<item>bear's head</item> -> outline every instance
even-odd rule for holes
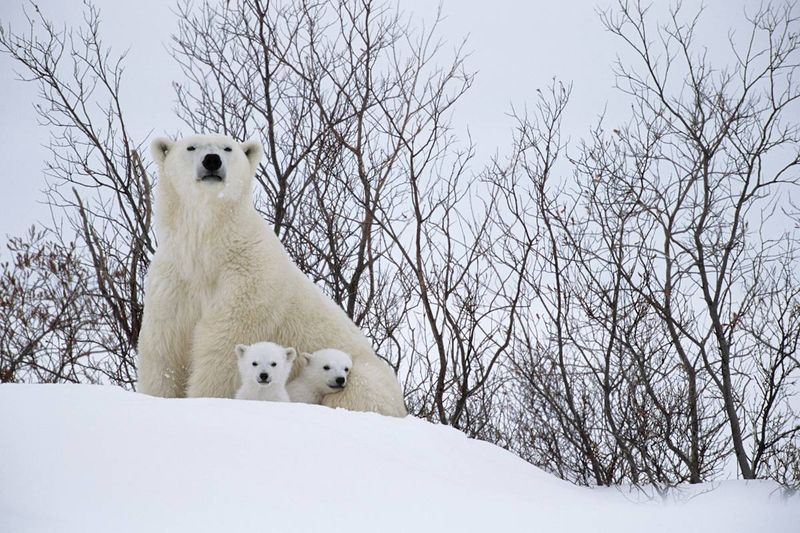
[[[193,202],[207,200],[236,202],[250,195],[253,177],[262,156],[262,147],[258,141],[250,141],[239,143],[229,137],[220,135],[196,135],[175,141],[164,138],[156,138],[151,145],[151,151],[159,169],[159,182],[166,182],[183,202]]]
[[[345,352],[334,349],[325,349],[310,353],[302,353],[297,360],[301,367],[300,378],[302,379],[316,390],[324,394],[335,392],[342,389],[346,386],[352,363],[351,357]]]
[[[297,354],[294,348],[281,346],[270,342],[259,342],[248,346],[243,344],[236,345],[235,350],[238,357],[238,362],[241,380],[243,384],[249,384],[268,385],[273,383],[285,385]]]

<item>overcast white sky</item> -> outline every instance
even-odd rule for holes
[[[553,77],[573,83],[573,97],[565,121],[565,131],[574,137],[585,132],[608,102],[608,121],[624,120],[624,106],[614,92],[611,65],[622,44],[603,29],[595,10],[610,5],[613,0],[585,1],[444,0],[443,9],[447,18],[442,28],[443,37],[454,44],[469,34],[468,49],[473,50],[467,66],[479,72],[475,84],[457,109],[456,123],[461,128],[468,126],[481,158],[486,158],[508,143],[511,133],[508,112],[512,103],[519,108],[535,100],[535,89],[547,87]],[[101,35],[116,53],[129,49],[122,96],[132,134],[139,139],[184,130],[172,113],[173,97],[171,83],[180,73],[166,50],[175,24],[171,1],[139,0],[132,2],[94,0],[102,15]],[[38,125],[33,106],[37,98],[37,84],[16,81],[15,66],[7,55],[0,55],[0,160],[4,161],[0,199],[0,235],[21,233],[34,222],[50,217],[47,210],[41,203],[48,131]],[[702,36],[714,56],[728,57],[723,51],[728,29],[744,28],[744,10],[753,11],[762,0],[707,0]],[[50,19],[67,25],[79,23],[83,6],[80,0],[37,0],[37,4]],[[1,0],[0,21],[18,31],[24,27],[23,1]],[[436,0],[398,0],[401,8],[429,21],[435,10]],[[699,0],[684,0],[685,8],[694,9]]]

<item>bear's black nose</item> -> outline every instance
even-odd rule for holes
[[[343,385],[345,382],[345,378],[343,377],[337,377],[336,379],[336,383],[339,385]]]
[[[222,165],[220,157],[216,154],[208,154],[203,158],[202,164],[204,168],[210,171],[215,171],[219,169]]]
[[[259,377],[261,381],[266,381],[269,377],[268,373],[263,372],[259,374]]]

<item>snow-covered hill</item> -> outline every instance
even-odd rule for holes
[[[467,438],[455,430],[410,418],[402,420],[304,405],[224,400],[162,400],[107,387],[68,385],[1,385],[0,390],[0,531],[7,532],[284,532],[391,532],[395,531],[566,532],[792,532],[800,531],[800,497],[787,497],[771,482],[727,482],[678,490],[666,501],[635,502],[618,491],[580,488],[559,480],[499,448]]]

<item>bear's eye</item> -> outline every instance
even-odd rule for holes
[[[231,147],[226,147],[225,146],[224,151],[229,152],[233,151]]]
[[[254,361],[252,362],[252,366],[258,366],[258,362]]]
[[[196,148],[193,146],[189,146],[188,148],[187,146],[187,151],[195,151]]]
[[[349,368],[345,367],[344,370],[345,372],[349,372]]]
[[[330,366],[326,365],[322,368],[327,371],[330,370]]]
[[[276,362],[272,362],[271,365],[271,367],[276,367],[277,365],[277,363]]]

